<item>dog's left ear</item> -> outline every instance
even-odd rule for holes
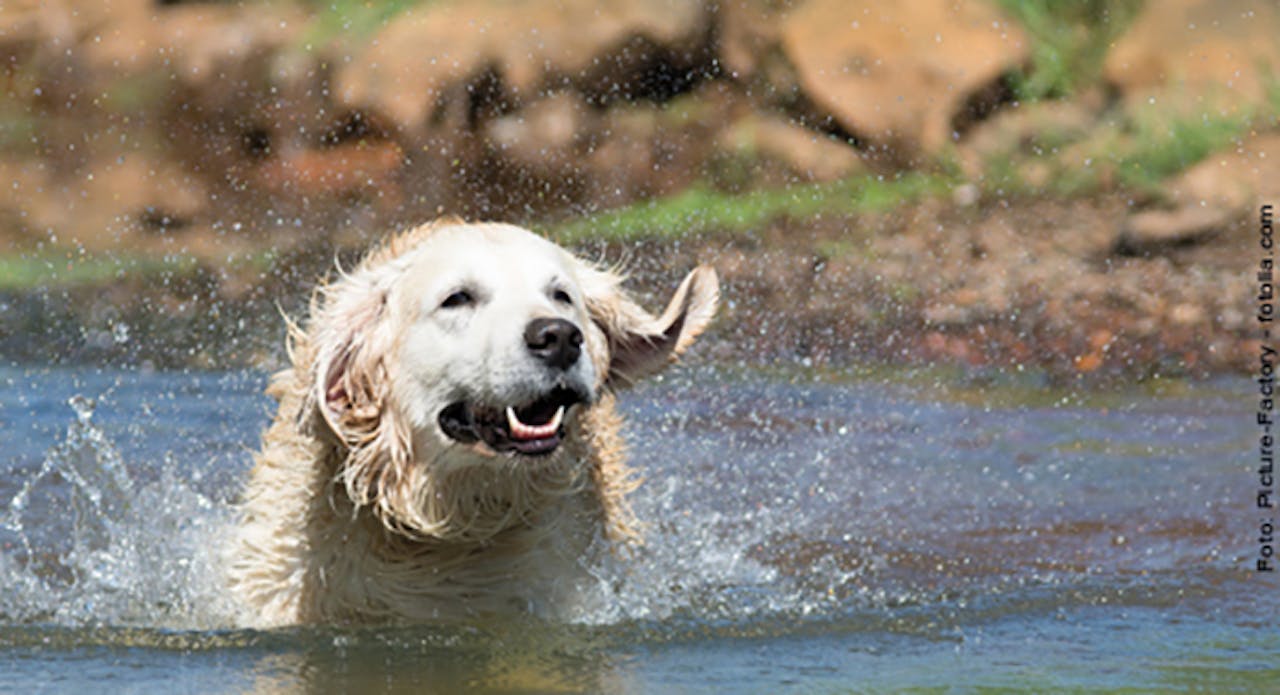
[[[715,270],[707,265],[700,265],[686,276],[661,315],[656,318],[640,307],[620,289],[621,277],[613,273],[591,268],[580,274],[589,314],[605,335],[610,351],[608,383],[613,386],[627,385],[661,370],[687,349],[714,317],[719,297],[719,284]]]

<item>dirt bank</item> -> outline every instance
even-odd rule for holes
[[[1247,369],[1256,344],[1248,308],[1254,228],[1243,218],[1209,245],[1177,245],[1140,255],[1118,253],[1115,239],[1129,201],[1110,198],[1069,201],[1030,199],[957,206],[935,199],[884,213],[776,222],[747,232],[704,234],[678,240],[627,242],[588,241],[575,248],[589,257],[624,262],[644,303],[656,308],[684,270],[699,260],[715,264],[724,281],[724,310],[696,358],[751,364],[790,363],[837,367],[865,362],[895,364],[943,363],[972,367],[1027,368],[1058,376],[1130,377],[1196,375]],[[199,266],[170,268],[150,275],[128,271],[110,282],[7,293],[0,302],[5,326],[0,351],[21,362],[104,361],[139,365],[273,368],[283,361],[281,311],[298,316],[313,280],[331,269],[333,256],[323,250],[297,251],[260,266],[245,264],[235,271]]]
[[[506,2],[228,3],[125,0],[72,12],[62,3],[11,2],[0,9],[0,326],[0,357],[26,362],[107,361],[156,365],[271,366],[282,359],[280,309],[297,316],[314,279],[388,232],[447,213],[519,222],[562,235],[589,255],[626,260],[654,303],[696,258],[714,263],[726,279],[726,309],[704,354],[718,359],[843,365],[862,360],[1030,367],[1064,375],[1198,374],[1246,368],[1250,352],[1251,232],[1259,204],[1280,200],[1280,95],[1265,66],[1275,62],[1273,9],[1241,21],[1243,3],[1105,1],[1071,4],[928,0],[895,3],[660,0],[510,4]],[[618,209],[642,231],[619,235],[602,211]],[[883,194],[848,197],[866,180]]]

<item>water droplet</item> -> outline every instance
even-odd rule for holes
[[[68,404],[72,407],[81,423],[87,424],[91,418],[97,403],[92,399],[87,398],[78,394],[68,399]]]

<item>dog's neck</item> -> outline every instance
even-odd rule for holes
[[[530,466],[528,462],[506,457],[483,456],[469,451],[455,452],[462,461],[439,456],[429,460],[413,460],[404,477],[389,480],[394,486],[379,490],[369,505],[354,502],[343,483],[342,469],[351,456],[351,449],[339,443],[330,442],[330,507],[348,515],[354,522],[376,528],[401,552],[414,544],[424,551],[451,546],[485,546],[500,542],[502,537],[535,529],[542,535],[551,531],[564,508],[580,506],[563,504],[567,499],[586,494],[592,481],[589,471],[583,466],[581,453],[571,447],[546,464]]]

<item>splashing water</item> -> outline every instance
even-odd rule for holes
[[[771,616],[840,618],[896,606],[958,601],[1029,586],[1073,588],[1095,579],[1142,571],[1155,578],[1191,561],[1227,568],[1220,534],[1231,506],[1220,473],[1192,465],[1200,450],[1225,444],[1172,413],[1132,413],[1135,428],[1182,438],[1183,458],[1126,445],[1111,423],[1077,409],[1015,410],[980,421],[972,408],[917,401],[876,388],[813,384],[802,387],[719,374],[713,378],[641,388],[623,404],[631,413],[633,457],[649,477],[634,501],[649,526],[647,543],[618,558],[605,553],[592,569],[599,586],[575,621],[591,624],[681,620],[747,623]],[[236,383],[230,401],[216,405],[225,386],[208,380],[181,394],[160,376],[163,389],[141,403],[151,415],[129,421],[131,393],[115,393],[119,380],[94,400],[77,391],[60,402],[74,414],[59,439],[27,473],[11,469],[4,480],[16,485],[3,516],[0,568],[6,586],[0,610],[9,622],[102,623],[198,629],[229,625],[233,617],[221,588],[219,545],[226,538],[250,443],[270,410],[242,407],[256,383]],[[1193,514],[1184,505],[1157,509],[1124,482],[1157,471],[1188,485],[1205,501]],[[143,445],[132,463],[96,418],[103,402],[111,402],[122,436]],[[1160,545],[1136,550],[1131,539],[1149,538],[1155,528]],[[156,431],[168,416],[187,421],[175,432]],[[192,437],[184,450],[166,436]],[[223,421],[223,431],[202,429],[211,421]],[[1155,494],[1178,495],[1172,486]]]
[[[1239,462],[1248,446],[1248,420],[1234,401],[1206,386],[1167,399],[1124,395],[1094,404],[1033,389],[1007,405],[929,399],[916,386],[718,371],[694,371],[629,391],[622,400],[633,462],[647,478],[633,500],[647,528],[645,545],[619,556],[602,553],[590,568],[595,580],[572,624],[548,628],[517,621],[498,627],[360,632],[331,629],[263,634],[222,631],[235,625],[233,608],[222,590],[220,547],[229,530],[253,443],[272,413],[258,374],[0,373],[15,395],[0,409],[0,447],[10,458],[0,477],[0,641],[13,649],[49,644],[124,644],[187,650],[266,649],[267,657],[240,668],[260,674],[295,664],[281,687],[340,678],[354,689],[381,682],[388,652],[417,654],[428,669],[395,672],[411,685],[443,673],[463,684],[511,653],[542,660],[538,668],[578,672],[592,690],[613,674],[614,655],[638,643],[711,644],[727,675],[752,661],[722,639],[811,640],[790,648],[800,660],[811,643],[838,663],[849,658],[849,638],[873,653],[899,638],[943,640],[982,655],[981,634],[996,635],[988,658],[1004,659],[1011,647],[1051,634],[1077,650],[1111,634],[1102,621],[1115,611],[1152,616],[1143,624],[1169,646],[1151,658],[1167,660],[1204,652],[1190,636],[1171,635],[1162,615],[1190,624],[1213,615],[1216,638],[1252,659],[1261,643],[1251,632],[1258,609],[1280,610],[1275,593],[1258,593],[1243,570],[1248,529]],[[645,667],[660,684],[671,661],[696,670],[703,664],[679,649]],[[209,684],[227,676],[216,659],[205,663]],[[1063,631],[1057,620],[1083,621],[1085,638]],[[359,664],[362,681],[330,664]],[[159,652],[156,667],[167,674],[173,665]],[[524,674],[528,665],[518,660],[502,666]]]
[[[70,624],[115,623],[196,629],[225,624],[226,600],[218,588],[216,546],[230,520],[229,511],[189,486],[172,454],[166,454],[160,465],[135,478],[112,439],[94,421],[97,400],[77,394],[64,401],[75,414],[60,440],[44,454],[38,470],[26,477],[10,500],[0,525],[0,579],[9,590],[0,595],[0,616],[7,621]]]
[[[153,445],[148,449],[161,455],[158,463],[128,462],[105,428],[94,420],[100,402],[111,402],[115,384],[94,399],[77,392],[59,403],[74,415],[56,443],[41,455],[38,467],[28,473],[10,471],[6,481],[21,480],[0,522],[0,579],[8,588],[0,602],[0,619],[16,623],[49,623],[67,626],[101,624],[193,630],[232,627],[235,621],[234,608],[222,589],[220,542],[229,534],[234,515],[231,503],[250,456],[246,445],[221,490],[203,491],[176,452]],[[665,520],[651,527],[651,542],[620,558],[601,550],[591,571],[598,581],[593,594],[590,589],[573,621],[594,625],[640,620],[658,622],[680,615],[744,618],[758,611],[783,608],[768,587],[779,578],[777,571],[747,557],[747,539],[724,537],[724,526],[746,522],[764,528],[774,527],[766,512],[748,514],[747,520],[714,512],[697,518],[676,507],[687,503],[679,478],[671,478],[638,501],[646,518]],[[125,431],[144,439],[157,414],[152,403],[148,420],[128,423]],[[242,422],[231,431],[243,436],[266,422]],[[761,606],[735,599],[754,593],[767,599]],[[162,390],[160,401],[175,396]]]

